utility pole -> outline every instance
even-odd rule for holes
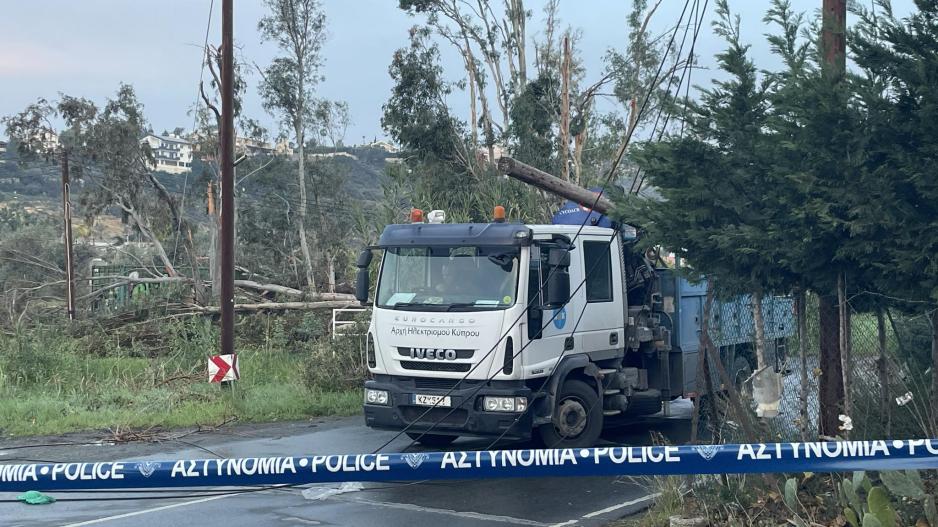
[[[822,68],[824,75],[834,81],[839,81],[845,77],[846,69],[846,43],[845,39],[846,25],[846,0],[822,0],[822,47],[823,63]]]
[[[70,181],[67,151],[63,147],[61,155],[61,167],[62,189],[65,252],[66,282],[67,280],[66,295],[67,313],[69,320],[74,320],[76,315],[75,302],[75,290],[73,260],[73,242],[70,199]]]
[[[819,435],[830,437],[844,435],[839,428],[839,414],[849,412],[846,394],[850,387],[844,384],[848,380],[849,364],[845,364],[844,333],[850,329],[842,326],[849,323],[849,318],[843,316],[846,308],[840,289],[838,284],[835,291],[819,295],[819,305],[818,309],[820,336],[820,368],[823,373],[819,380]],[[842,89],[842,83],[846,73],[846,0],[822,0],[822,27],[821,31],[822,77],[836,89]],[[838,154],[845,158],[845,152]]]
[[[222,0],[222,53],[221,78],[222,119],[220,131],[221,177],[221,293],[220,297],[221,325],[221,354],[234,354],[234,186],[234,138],[233,115],[234,111],[233,96],[233,0]]]

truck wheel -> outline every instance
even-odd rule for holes
[[[456,440],[459,436],[432,434],[422,434],[418,432],[407,432],[408,437],[424,446],[431,447],[443,447],[448,446]]]
[[[596,390],[584,382],[577,380],[567,380],[562,387],[554,409],[552,422],[541,426],[538,430],[539,436],[547,448],[572,448],[593,446],[599,438],[602,429],[603,413],[603,408]]]

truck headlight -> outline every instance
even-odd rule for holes
[[[389,404],[389,396],[388,392],[384,390],[366,389],[365,392],[365,403],[375,405],[383,405],[385,406]]]
[[[492,412],[524,412],[527,407],[527,401],[526,397],[508,397],[486,396],[483,399],[483,406],[484,410]]]

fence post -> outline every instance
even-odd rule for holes
[[[807,353],[807,333],[806,294],[803,288],[799,288],[797,292],[796,301],[797,329],[799,343],[800,371],[800,403],[801,431],[802,441],[807,442],[808,438],[807,433],[809,422],[808,404],[809,388]]]
[[[891,437],[891,408],[890,404],[887,355],[887,342],[885,320],[883,309],[880,305],[876,311],[879,351],[877,363],[880,388],[880,406],[881,410],[885,415],[885,437]]]
[[[843,403],[844,391],[839,341],[839,315],[836,303],[836,296],[825,294],[818,294],[819,342],[820,351],[819,364],[821,371],[819,382],[819,435],[830,438],[839,435],[839,421],[838,416],[843,410]]]
[[[931,341],[932,371],[932,399],[938,398],[938,307],[931,312],[931,321],[932,337]],[[932,436],[938,435],[938,409],[935,404],[929,405],[931,414],[932,428]]]

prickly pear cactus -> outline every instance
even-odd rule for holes
[[[891,504],[890,498],[884,487],[876,486],[870,490],[867,501],[869,509],[868,515],[874,516],[883,527],[897,527],[897,515]],[[864,526],[866,526],[866,516],[864,516]]]
[[[924,502],[924,506],[926,518],[929,523],[931,527],[938,527],[938,510],[936,510],[935,496],[927,496]]]
[[[914,470],[907,470],[902,472],[896,471],[888,471],[880,472],[880,478],[888,490],[894,495],[918,500],[926,498],[924,484],[918,471]]]

